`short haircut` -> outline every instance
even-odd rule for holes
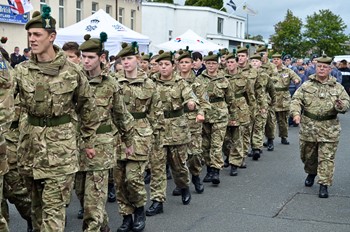
[[[79,44],[75,42],[67,42],[63,45],[62,49],[65,51],[70,51],[74,52],[77,57],[80,57],[81,55],[81,51],[79,49]]]
[[[341,64],[346,65],[347,65],[348,61],[347,63],[347,60],[344,59],[340,61]]]
[[[203,59],[203,57],[201,53],[199,52],[193,52],[192,54],[192,58],[194,61],[198,59],[202,61]]]

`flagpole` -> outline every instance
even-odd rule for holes
[[[247,24],[246,29],[247,27],[246,39],[250,38],[249,37],[249,33],[248,29],[249,25],[249,17],[247,12]]]

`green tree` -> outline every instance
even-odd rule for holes
[[[152,0],[152,2],[154,2],[167,3],[174,4],[174,1],[172,0]]]
[[[210,7],[212,8],[226,11],[225,7],[224,9],[223,6],[223,0],[186,0],[185,5],[190,6],[203,6]]]
[[[280,53],[284,52],[293,56],[294,57],[301,57],[303,52],[301,49],[300,44],[302,40],[302,35],[301,30],[303,25],[301,19],[293,15],[292,11],[288,9],[284,21],[278,22],[275,26],[275,34],[270,37],[271,44],[272,42],[274,51]]]
[[[343,44],[348,40],[349,40],[349,36],[345,35],[344,32],[347,27],[342,18],[338,15],[333,14],[330,10],[326,10],[321,10],[317,13],[315,13],[311,16],[307,16],[304,35],[306,40],[311,44],[310,50],[311,48],[312,53],[316,53],[321,55],[323,51],[329,56],[332,56],[340,54],[344,54],[344,46],[340,45]]]
[[[253,36],[249,34],[248,37],[248,39],[255,40],[259,41],[264,42],[264,39],[262,35],[257,35]]]

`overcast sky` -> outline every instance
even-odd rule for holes
[[[350,0],[335,0],[331,1],[325,0],[275,0],[248,0],[244,1],[240,0],[233,0],[237,7],[237,11],[232,13],[246,17],[246,13],[241,9],[245,1],[248,6],[258,12],[258,14],[254,16],[248,15],[248,32],[252,35],[262,35],[267,40],[274,32],[274,25],[281,21],[285,18],[288,8],[292,11],[294,16],[302,19],[304,24],[306,21],[306,16],[311,15],[315,12],[318,12],[322,9],[328,9],[335,14],[340,16],[348,27],[345,32],[346,34],[350,34]],[[226,9],[230,12],[234,11],[226,4],[230,0],[224,0]],[[175,3],[184,4],[185,0],[174,0]]]

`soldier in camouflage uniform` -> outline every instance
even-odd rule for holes
[[[197,98],[186,81],[173,72],[174,60],[173,54],[169,52],[165,52],[161,50],[157,59],[160,68],[159,75],[155,78],[156,90],[160,95],[160,99],[162,103],[162,113],[160,116],[158,129],[154,132],[156,137],[155,146],[155,150],[150,158],[151,170],[151,182],[150,184],[152,204],[146,212],[146,216],[152,216],[163,212],[163,202],[165,201],[166,181],[166,158],[171,168],[175,184],[181,189],[182,201],[185,206],[191,202],[191,195],[189,189],[189,171],[186,164],[187,158],[187,145],[191,139],[186,116],[184,113],[184,106],[186,105],[190,111],[195,110],[198,103]]]
[[[227,157],[227,167],[231,165],[230,175],[234,176],[238,175],[237,168],[239,167],[246,168],[245,159],[245,155],[243,149],[243,134],[245,126],[251,122],[249,105],[254,103],[256,101],[254,91],[247,78],[245,78],[241,75],[237,75],[238,71],[238,58],[234,52],[228,54],[226,59],[227,65],[227,72],[225,76],[228,80],[234,90],[234,95],[237,107],[233,109],[235,113],[234,114],[236,118],[232,123],[227,125],[226,133],[225,138],[223,149],[224,155],[228,156]]]
[[[289,85],[292,80],[296,85],[300,83],[301,79],[295,72],[288,68],[284,66],[281,59],[282,55],[277,53],[272,56],[273,62],[277,68],[277,72],[272,77],[273,82],[276,92],[276,103],[274,108],[277,120],[279,135],[282,144],[287,145],[290,143],[287,139],[288,135],[288,121],[290,105],[291,98],[289,90]]]
[[[123,101],[122,92],[114,77],[109,76],[109,69],[104,69],[103,60],[105,56],[103,43],[107,40],[107,34],[102,32],[99,39],[95,38],[90,38],[90,34],[84,36],[85,42],[81,44],[79,48],[82,52],[82,63],[90,84],[96,103],[96,111],[99,116],[101,124],[96,132],[96,143],[95,141],[96,156],[90,158],[81,153],[80,160],[80,171],[84,173],[85,184],[84,201],[84,208],[83,231],[110,231],[107,225],[105,205],[107,200],[108,180],[109,170],[115,166],[116,154],[115,147],[116,147],[114,134],[116,133],[115,126],[123,136],[123,140],[127,145],[126,151],[127,155],[132,154],[133,134],[133,118],[127,110]]]
[[[8,53],[0,45],[0,92],[1,90],[0,99],[0,154],[0,205],[2,205],[3,199],[3,194],[4,176],[9,170],[8,160],[6,152],[6,142],[4,138],[4,133],[8,130],[13,118],[14,106],[14,83],[12,75],[10,75],[10,66]],[[9,231],[8,224],[4,216],[0,210],[0,231],[7,232]],[[7,39],[1,38],[2,43],[6,42]]]
[[[117,232],[136,231],[142,231],[145,227],[145,220],[146,220],[144,207],[147,201],[147,195],[143,176],[150,154],[151,156],[154,141],[153,132],[153,127],[156,127],[155,123],[160,111],[160,102],[159,95],[156,91],[154,82],[148,78],[146,72],[138,68],[138,64],[141,59],[138,47],[137,42],[132,42],[131,44],[123,43],[122,48],[116,57],[121,57],[121,61],[123,66],[124,72],[122,76],[118,78],[118,82],[122,88],[125,103],[128,110],[132,115],[135,120],[135,128],[134,145],[135,153],[129,156],[122,155],[117,157],[117,165],[115,168],[115,175],[117,190],[117,199],[119,206],[119,212],[123,217],[123,224],[118,228]],[[134,219],[131,215],[134,214]]]
[[[98,118],[95,108],[95,103],[87,79],[73,63],[67,61],[67,57],[61,49],[53,45],[56,35],[55,26],[56,20],[50,16],[50,10],[49,6],[43,6],[43,14],[37,11],[33,12],[32,19],[24,26],[28,32],[28,36],[33,55],[29,61],[18,64],[15,75],[21,107],[28,113],[28,119],[20,134],[18,153],[18,165],[20,173],[24,176],[26,185],[31,195],[32,222],[35,231],[55,232],[64,231],[66,205],[69,201],[73,187],[74,173],[79,169],[76,131],[76,124],[72,122],[77,120],[79,114],[81,121],[81,132],[85,145],[86,155],[91,158],[96,155],[93,146],[95,132],[99,125]]]
[[[143,52],[142,51],[141,56],[140,68],[148,75],[150,71],[150,60],[153,54],[151,53],[147,54]]]
[[[316,70],[316,74],[310,76],[308,81],[304,82],[297,90],[293,96],[291,104],[291,115],[295,123],[301,124],[299,135],[300,141],[300,151],[301,159],[304,164],[304,170],[308,175],[305,181],[305,186],[310,187],[314,184],[314,179],[318,174],[318,184],[320,184],[319,193],[320,198],[328,198],[328,186],[332,185],[334,169],[335,156],[339,140],[341,130],[339,121],[337,117],[337,113],[345,113],[349,107],[349,97],[343,86],[335,81],[337,80],[330,75],[332,58],[324,55],[317,59]]]
[[[219,71],[218,55],[209,51],[208,56],[204,57],[205,63],[207,68],[198,78],[205,86],[205,91],[207,91],[208,99],[211,105],[211,109],[207,111],[202,133],[203,141],[202,140],[203,157],[207,166],[207,173],[204,179],[204,182],[211,182],[216,185],[220,183],[220,171],[224,163],[222,156],[222,148],[228,122],[234,119],[233,115],[234,105],[234,92],[229,82],[225,77],[225,73],[223,71]]]

